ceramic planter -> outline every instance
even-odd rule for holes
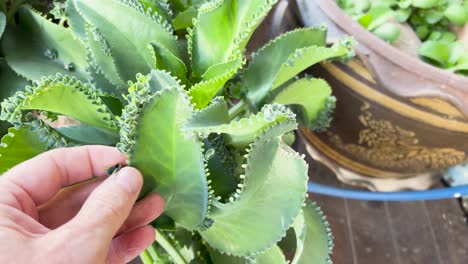
[[[358,43],[356,50],[357,57],[346,64],[338,62],[324,63],[311,70],[314,76],[323,78],[331,85],[338,100],[333,122],[328,130],[319,134],[303,128],[300,133],[311,155],[331,168],[342,181],[353,184],[362,185],[374,190],[391,191],[402,189],[427,189],[445,168],[468,161],[468,78],[447,72],[425,63],[418,58],[405,53],[376,37],[350,18],[337,6],[334,0],[297,0],[294,4],[300,19],[305,26],[316,25],[325,22],[329,29],[329,40],[333,42],[345,35],[352,35]]]

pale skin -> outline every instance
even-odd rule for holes
[[[65,263],[69,264],[94,263],[126,263],[137,256],[155,240],[155,230],[148,224],[160,215],[164,206],[164,201],[158,194],[151,194],[135,204],[143,182],[141,174],[135,168],[127,167],[108,177],[105,168],[120,163],[124,163],[127,158],[115,148],[102,146],[87,146],[82,147],[54,150],[40,155],[16,166],[0,177],[0,263]]]

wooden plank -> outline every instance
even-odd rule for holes
[[[438,263],[442,263],[441,258],[439,245],[437,244],[433,234],[433,227],[431,226],[431,222],[426,213],[425,204],[421,201],[415,202],[394,202],[388,203],[388,213],[390,217],[390,221],[394,231],[394,235],[397,249],[402,264]]]
[[[464,264],[468,263],[468,229],[465,217],[456,200],[442,200],[440,201],[430,201],[424,202],[425,208],[432,227],[434,236],[440,250],[441,259],[441,263],[448,264]]]
[[[395,247],[392,229],[386,215],[385,203],[381,202],[366,201],[348,200],[348,211],[350,219],[354,243],[356,245],[356,255],[357,263],[400,263],[398,253]]]

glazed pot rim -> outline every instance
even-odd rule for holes
[[[456,74],[436,67],[424,61],[418,57],[414,57],[402,51],[386,42],[373,34],[363,27],[356,21],[354,20],[339,7],[334,0],[321,0],[317,1],[318,5],[330,19],[334,23],[344,30],[346,34],[350,34],[352,31],[352,36],[360,43],[377,54],[408,71],[420,75],[426,79],[432,80],[439,83],[445,83],[450,85],[457,89],[468,92],[468,77]]]

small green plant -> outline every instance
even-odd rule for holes
[[[400,24],[406,23],[410,25],[419,39],[423,42],[418,51],[419,56],[426,61],[436,66],[447,70],[453,72],[466,75],[468,72],[468,54],[465,50],[465,44],[457,40],[457,36],[453,32],[453,28],[457,26],[464,26],[468,21],[468,1],[464,0],[382,0],[375,1],[364,0],[338,0],[338,4],[364,27],[384,40],[390,42],[394,42],[400,38]]]
[[[330,231],[324,216],[315,204],[307,201],[307,165],[301,156],[284,143],[297,126],[296,118],[305,126],[320,130],[328,125],[335,100],[326,82],[307,76],[300,78],[296,76],[314,63],[330,59],[345,59],[352,55],[349,41],[344,40],[330,47],[326,47],[326,29],[322,27],[298,29],[278,37],[253,54],[248,62],[244,58],[245,48],[254,31],[276,1],[267,0],[166,1],[106,0],[71,0],[55,5],[52,21],[28,7],[19,7],[2,40],[2,50],[8,67],[33,84],[4,101],[0,118],[12,124],[0,147],[0,173],[23,161],[52,148],[91,144],[114,145],[129,157],[128,164],[139,169],[144,175],[143,196],[150,192],[159,192],[166,200],[165,215],[155,222],[157,241],[142,256],[144,263],[287,263],[283,251],[293,252],[292,263],[329,263],[332,244]],[[61,116],[75,120],[71,126],[55,127],[48,125]],[[5,80],[1,87],[11,87]]]

